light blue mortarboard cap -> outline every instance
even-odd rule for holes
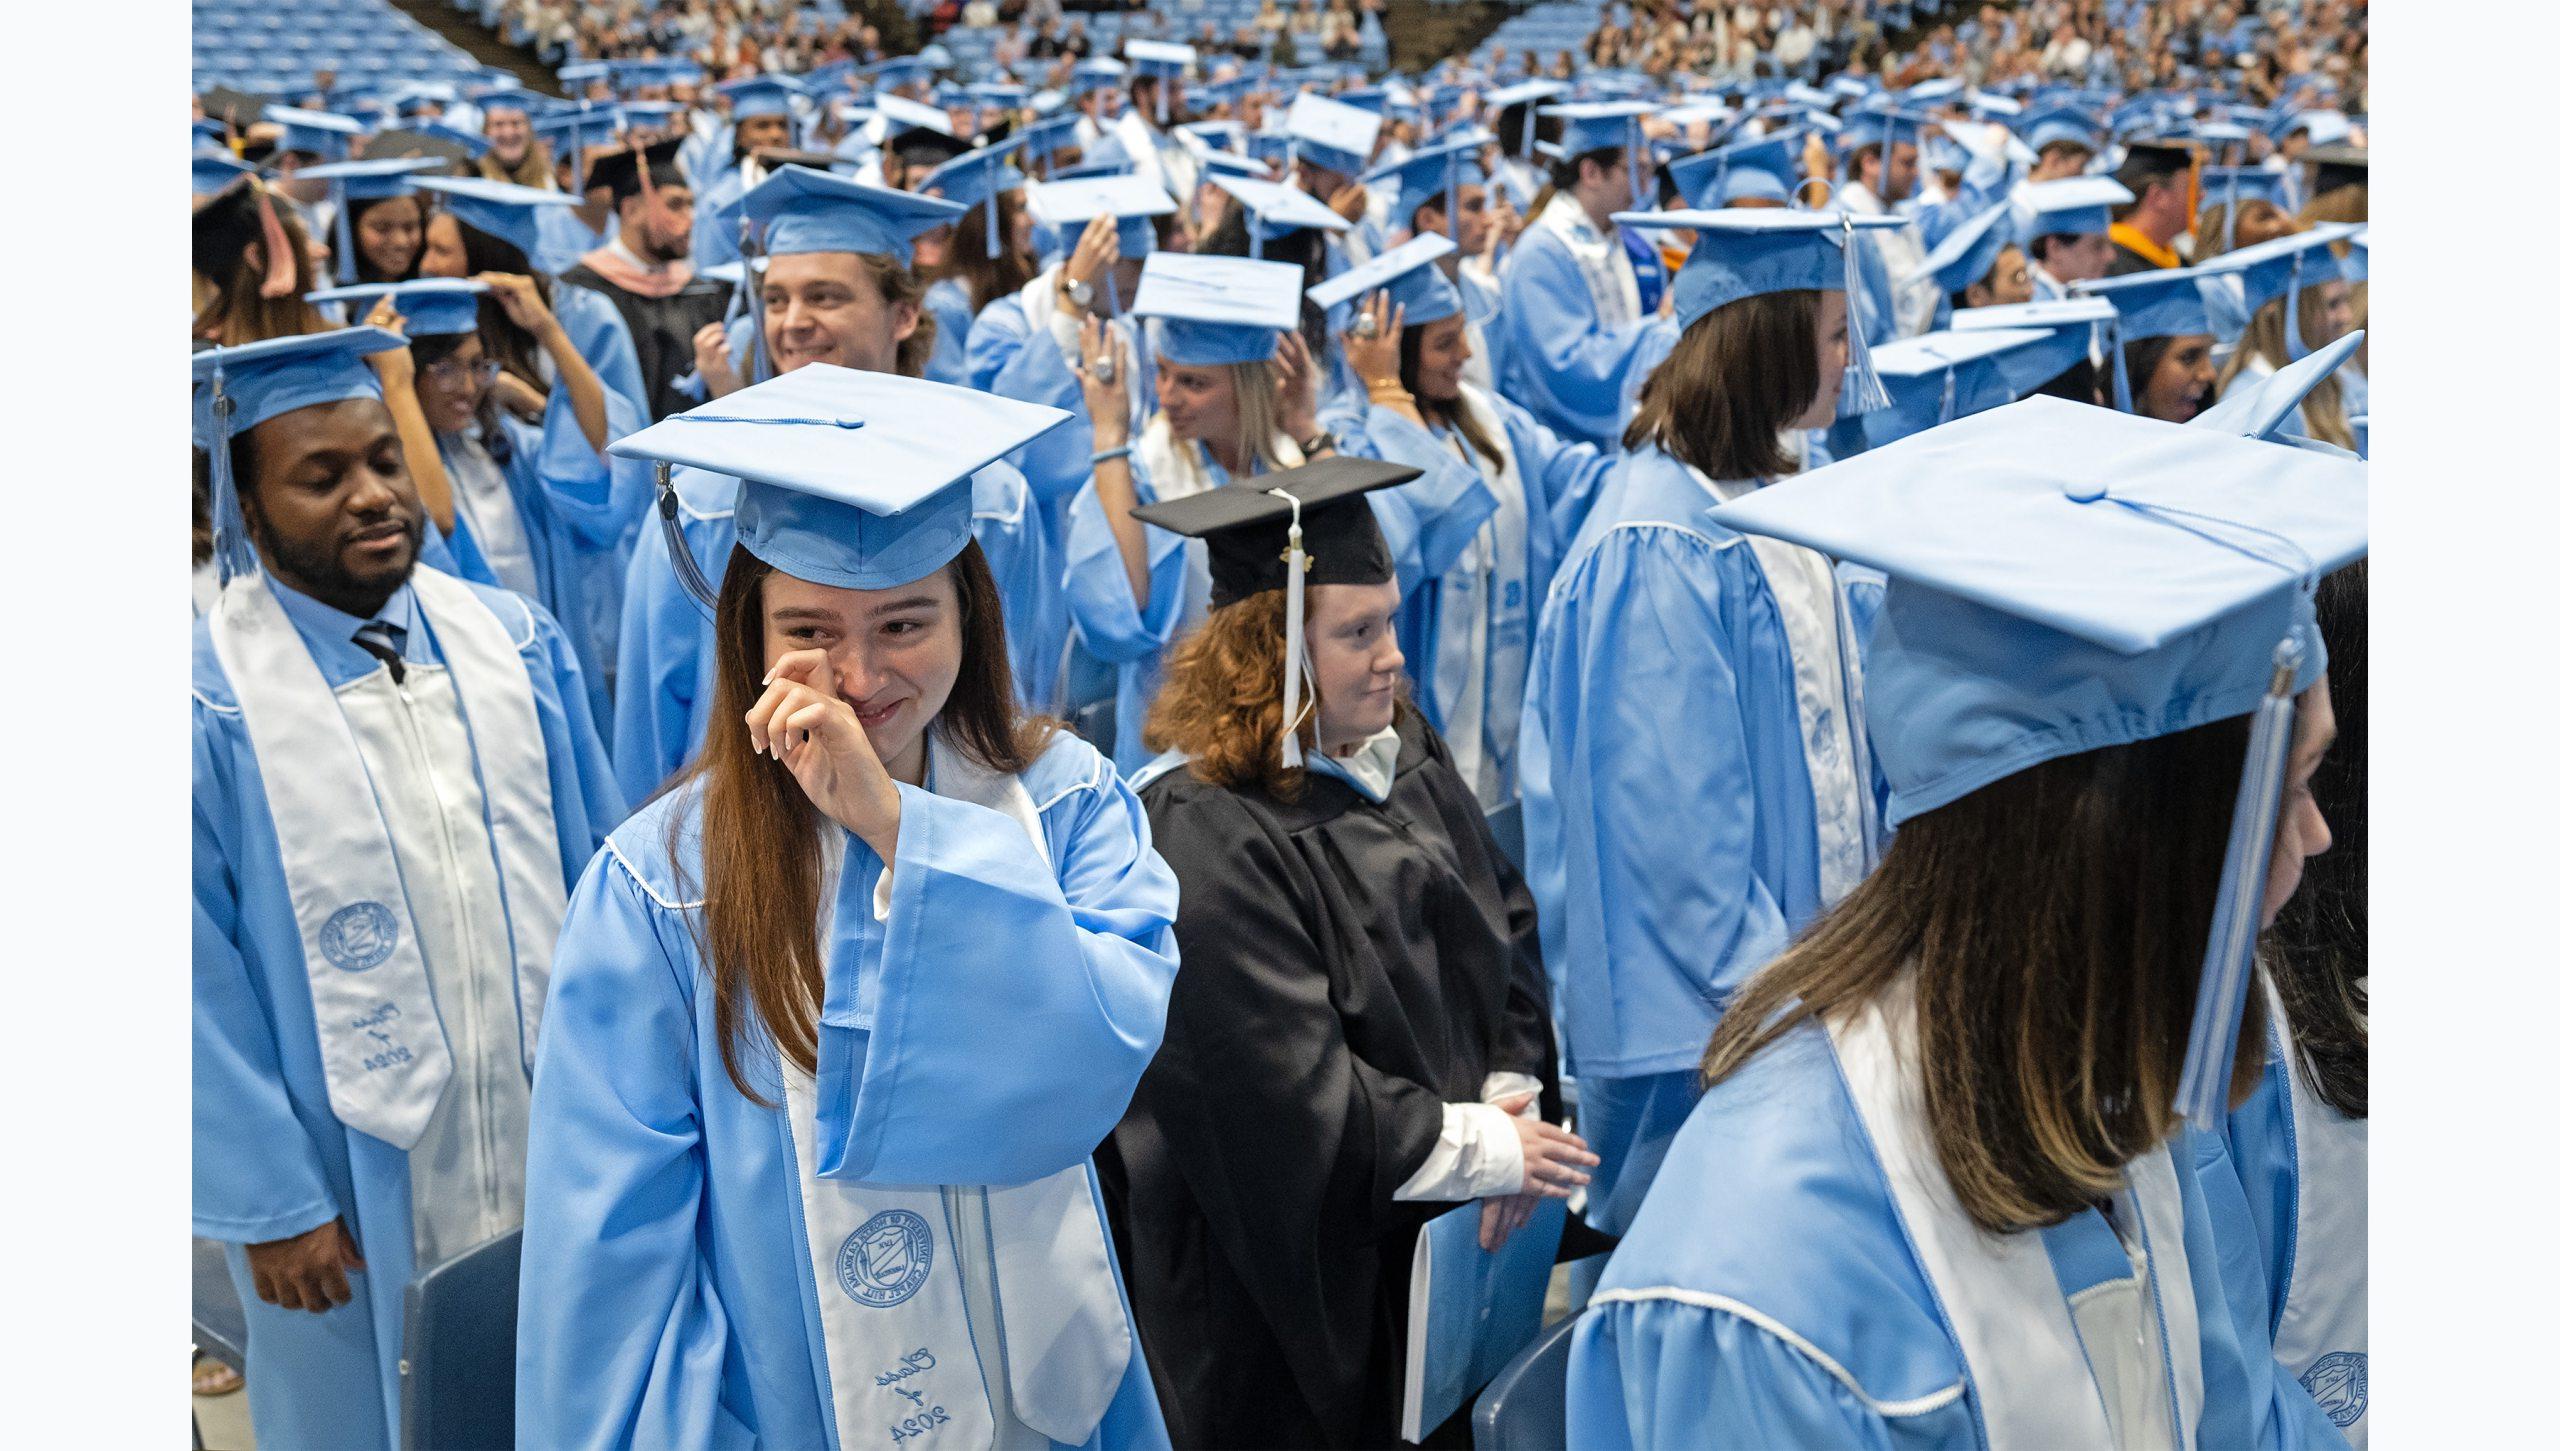
[[[1458,314],[1464,310],[1462,297],[1437,264],[1457,248],[1448,237],[1436,232],[1421,235],[1306,290],[1307,299],[1327,311],[1384,288],[1392,304],[1403,309],[1405,327],[1417,327]]]
[[[305,300],[314,304],[348,303],[347,316],[358,319],[368,314],[373,304],[387,294],[403,320],[403,333],[410,338],[459,335],[477,332],[480,300],[488,291],[488,284],[468,279],[425,278],[395,283],[355,284],[306,293]]]
[[[211,476],[211,511],[218,578],[226,582],[258,567],[232,471],[232,441],[269,419],[307,407],[381,396],[378,378],[364,357],[406,346],[400,335],[379,328],[355,327],[270,339],[233,347],[208,349],[191,355],[194,384],[192,442],[208,452]]]
[[[2094,153],[2099,149],[2102,122],[2086,113],[2070,106],[2053,106],[2039,109],[2020,117],[2014,129],[2021,135],[2030,149],[2039,153],[2048,146],[2063,142],[2075,143]]]
[[[935,194],[966,207],[984,207],[982,227],[986,254],[991,258],[1001,255],[1003,240],[997,222],[998,196],[1026,185],[1026,177],[1011,164],[1024,145],[1019,135],[951,158],[927,174],[914,188],[920,194]]]
[[[1251,256],[1259,259],[1263,243],[1304,230],[1347,232],[1351,223],[1295,185],[1253,179],[1239,175],[1220,176],[1215,184],[1230,194],[1247,213],[1246,227]]]
[[[1075,128],[1081,117],[1070,114],[1053,115],[1024,128],[1018,133],[1024,158],[1034,162],[1044,161],[1073,141]]]
[[[1545,114],[1565,122],[1562,138],[1556,148],[1560,159],[1568,160],[1609,147],[1624,147],[1633,155],[1641,155],[1641,120],[1658,109],[1651,103],[1637,101],[1570,102],[1545,107]]]
[[[1737,531],[1774,536],[1882,571],[1889,580],[1865,655],[1866,706],[1877,761],[1892,791],[1888,820],[1895,826],[2044,762],[2248,717],[2248,745],[2174,1111],[2208,1133],[2222,1122],[2283,790],[2294,694],[2326,673],[2326,657],[2312,613],[2312,587],[2366,551],[2366,471],[2360,463],[2040,396],[1916,435],[1715,508],[1713,517]]]
[[[1961,332],[1943,331],[1892,341],[1872,350],[1873,365],[1894,399],[1889,406],[1861,415],[1855,420],[1868,449],[1881,447],[1917,432],[2013,402],[2018,394],[2002,356],[2048,342],[2054,335],[2043,329],[1981,329]]]
[[[1198,51],[1188,44],[1154,40],[1128,40],[1123,42],[1123,53],[1128,63],[1138,74],[1155,77],[1161,82],[1180,80],[1198,60]],[[1157,92],[1155,121],[1160,126],[1170,122],[1169,86],[1160,86]]]
[[[1081,179],[1129,174],[1135,170],[1136,162],[1116,135],[1105,134],[1097,139],[1092,147],[1081,149],[1076,165],[1056,168],[1051,180]]]
[[[297,174],[299,179],[327,182],[333,199],[332,248],[336,274],[341,284],[354,281],[357,259],[353,228],[354,203],[377,201],[412,194],[416,172],[440,169],[444,161],[431,157],[405,157],[391,159],[335,162],[309,167]]]
[[[224,153],[207,153],[196,154],[191,158],[192,194],[197,197],[209,197],[219,193],[239,177],[254,172],[255,168]]]
[[[300,152],[319,156],[326,160],[342,160],[348,155],[353,139],[364,134],[365,126],[355,118],[341,114],[270,104],[262,112],[264,119],[282,126],[283,132],[274,149],[283,152]]]
[[[2219,207],[2224,211],[2221,220],[2223,246],[2229,250],[2236,230],[2236,221],[2243,201],[2263,201],[2280,207],[2284,204],[2287,179],[2284,173],[2259,166],[2207,166],[2199,173],[2199,209]]]
[[[1152,218],[1173,213],[1177,205],[1159,182],[1145,176],[1117,174],[1030,184],[1026,196],[1035,219],[1055,229],[1071,249],[1075,232],[1097,216],[1110,215],[1117,221],[1122,257],[1147,257],[1155,248]]]
[[[1312,92],[1302,92],[1290,103],[1282,124],[1300,160],[1348,176],[1357,176],[1367,165],[1383,122],[1377,114]]]
[[[2360,225],[2357,230],[2347,238],[2349,249],[2347,256],[2341,260],[2341,275],[2345,280],[2355,283],[2369,282],[2369,228]]]
[[[1116,59],[1106,56],[1095,56],[1079,62],[1071,69],[1068,89],[1071,96],[1081,96],[1095,90],[1122,86],[1128,73],[1128,67]]]
[[[1070,419],[1066,411],[947,384],[814,363],[668,418],[612,444],[613,456],[658,464],[661,501],[673,498],[668,473],[677,464],[739,478],[735,518],[739,544],[764,563],[796,578],[844,589],[883,590],[920,580],[956,558],[972,539],[973,477],[978,470]],[[708,606],[714,598],[680,543],[671,553],[685,586]],[[675,518],[662,501],[662,520]]]
[[[2285,300],[2284,339],[2289,361],[2298,361],[2310,353],[2299,332],[2299,311],[2301,290],[2344,278],[2345,270],[2333,246],[2362,229],[2362,222],[2324,223],[2291,235],[2234,251],[2200,265],[2196,270],[2211,275],[2238,275],[2245,315],[2253,319],[2261,308],[2281,297]]]
[[[2013,216],[2007,207],[1988,206],[1946,235],[1923,261],[1920,270],[1933,276],[1940,288],[1953,298],[1990,275],[2002,249],[2015,244]]]
[[[1415,215],[1424,203],[1438,199],[1446,219],[1446,230],[1455,233],[1459,209],[1452,194],[1459,188],[1488,182],[1482,163],[1480,141],[1462,137],[1418,149],[1400,161],[1372,170],[1360,179],[1370,185],[1391,179],[1397,184],[1392,214],[1396,226],[1413,227]]]
[[[2091,357],[2102,341],[2102,330],[2112,327],[2117,314],[2112,303],[2101,297],[2079,296],[1954,311],[1948,325],[1952,331],[2034,329],[2051,331],[2051,339],[2032,346],[2007,349],[1996,355],[2016,394],[2023,397],[2051,381],[2068,368]]]
[[[1156,253],[1147,258],[1130,315],[1156,320],[1156,352],[1167,361],[1190,366],[1227,365],[1268,361],[1277,352],[1282,333],[1298,325],[1305,272],[1293,264],[1202,254]]]
[[[2135,200],[2130,190],[2111,177],[2083,176],[2023,184],[2016,188],[2010,205],[2019,215],[2019,240],[2023,244],[2048,235],[2105,233],[2112,223],[2112,208]]]
[[[781,256],[815,253],[865,253],[891,257],[903,265],[912,259],[912,238],[952,221],[968,209],[959,203],[859,183],[845,177],[794,164],[780,167],[744,195],[744,214],[761,240],[760,255]]]
[[[730,102],[729,116],[732,122],[776,116],[789,120],[794,119],[793,101],[804,92],[799,84],[781,76],[759,75],[721,84],[715,90]]]
[[[1668,169],[1681,197],[1693,210],[1727,209],[1736,200],[1757,200],[1784,203],[1793,197],[1799,178],[1790,144],[1802,133],[1790,130],[1752,141],[1739,141],[1669,162]]]
[[[2114,380],[2114,407],[2131,412],[2133,381],[2129,376],[2123,349],[2131,343],[2151,338],[2212,335],[2207,306],[2201,286],[2202,274],[2191,268],[2157,269],[2071,283],[2072,295],[2101,297],[2113,305],[2118,313],[2110,332]]]
[[[416,186],[439,196],[441,207],[463,224],[509,243],[525,254],[529,263],[540,247],[540,229],[537,214],[539,208],[575,206],[579,198],[563,193],[482,178],[429,176],[417,178]]]

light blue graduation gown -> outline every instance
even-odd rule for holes
[[[555,386],[540,430],[500,411],[495,416],[512,450],[500,468],[531,556],[541,603],[560,624],[577,653],[595,715],[602,720],[609,712],[616,653],[621,585],[629,541],[648,504],[647,475],[616,467],[588,443],[560,384]],[[485,584],[499,583],[459,512],[449,541],[463,577]],[[609,431],[629,432],[641,425],[626,403],[607,392]],[[439,445],[451,473],[453,442],[439,434]]]
[[[2124,1275],[2128,1259],[2095,1209],[2032,1236],[2044,1254],[2014,1261],[2015,1275],[1997,1282],[1942,1283],[1897,1194],[1832,1037],[1812,1025],[1787,1034],[1706,1096],[1670,1146],[1651,1199],[1615,1252],[1574,1338],[1568,1369],[1568,1441],[1577,1451],[1714,1446],[2034,1450],[2089,1441],[2050,1438],[2056,1425],[2086,1431],[2058,1409],[2067,1398],[2094,1409],[2099,1395],[2062,1299]],[[2165,1334],[2174,1432],[2193,1448],[2336,1446],[2334,1432],[2298,1388],[2269,1369],[2262,1309],[2232,1295],[2218,1271],[2220,1220],[2185,1140],[2152,1154],[2141,1178],[2162,1193],[2136,1194],[2157,1296],[2192,1303],[2192,1326]],[[2032,1340],[2033,1366],[1983,1356],[1985,1321]]]
[[[618,832],[575,891],[561,937],[533,1097],[517,1361],[517,1433],[521,1446],[794,1447],[887,1444],[881,1430],[835,1426],[817,1296],[839,1291],[815,1284],[791,1130],[771,1049],[748,1072],[772,1107],[741,1095],[724,1066],[709,977],[694,936],[700,895],[698,789],[654,801]],[[1008,1185],[1076,1167],[1114,1127],[1160,1040],[1174,969],[1175,878],[1153,849],[1138,800],[1089,746],[1061,734],[1021,778],[1048,849],[1045,863],[1017,821],[979,805],[900,785],[903,818],[885,922],[873,915],[881,860],[842,829],[844,866],[822,938],[826,975],[814,1089],[820,1129],[842,1124],[843,1140],[815,1146],[845,1181],[890,1185]],[[1127,1368],[1089,1447],[1163,1448],[1166,1435],[1143,1354],[1133,1338]],[[857,991],[876,1008],[870,1030],[853,1025]]]
[[[1453,703],[1438,699],[1444,612],[1463,605],[1453,592],[1473,590],[1478,581],[1452,573],[1480,535],[1492,544],[1503,531],[1483,535],[1501,502],[1486,475],[1490,462],[1451,448],[1456,431],[1426,428],[1396,412],[1373,405],[1356,418],[1357,433],[1343,433],[1345,450],[1425,469],[1423,478],[1371,495],[1404,595],[1396,623],[1417,705],[1446,737],[1451,729],[1445,715]],[[1520,561],[1493,561],[1493,579],[1521,595],[1475,605],[1492,619],[1485,674],[1496,679],[1510,673],[1491,664],[1499,656],[1524,672],[1532,628],[1558,563],[1617,459],[1586,443],[1567,443],[1505,397],[1489,395],[1504,449],[1521,485],[1519,532],[1527,547]],[[1506,762],[1516,761],[1519,700],[1483,702],[1490,730],[1467,733]],[[1461,762],[1461,774],[1477,783],[1475,763]]]
[[[1616,1233],[1645,1195],[1644,1175],[1681,1115],[1700,1055],[1730,995],[1824,909],[1823,810],[1879,822],[1872,768],[1820,787],[1808,760],[1794,648],[1781,603],[1751,543],[1707,516],[1718,499],[1669,456],[1650,448],[1625,456],[1554,582],[1538,627],[1520,739],[1528,877],[1541,904],[1542,949],[1557,991],[1566,1067],[1581,1080],[1630,1080],[1585,1093],[1586,1135],[1612,1143],[1591,1183],[1591,1222]],[[1826,759],[1855,761],[1859,754],[1827,733],[1863,729],[1825,709],[1820,726]],[[1854,634],[1856,608],[1837,605],[1839,632]]]
[[[663,527],[653,519],[632,548],[621,597],[619,682],[611,716],[614,766],[629,800],[644,801],[695,753],[706,733],[717,670],[711,613],[684,590],[674,571]],[[1030,710],[1049,710],[1065,642],[1066,609],[1057,580],[1059,570],[1018,471],[1001,461],[979,471],[973,483],[973,531],[998,586],[1018,700]],[[705,579],[717,590],[737,540],[733,515],[737,486],[735,478],[681,466],[670,475],[678,496],[678,526]]]
[[[1587,280],[1560,238],[1544,228],[1532,227],[1518,242],[1504,271],[1500,314],[1491,329],[1502,332],[1500,390],[1566,439],[1614,447],[1613,425],[1642,331],[1641,317],[1617,328],[1600,326]]]
[[[923,376],[932,381],[968,386],[966,347],[968,334],[975,315],[970,311],[967,285],[959,279],[946,277],[929,285],[922,304],[936,324],[935,342]]]
[[[259,1443],[274,1447],[389,1448],[398,1444],[403,1293],[415,1271],[408,1154],[340,1124],[331,1108],[305,958],[258,759],[204,619],[197,620],[192,657],[193,1232],[225,1243],[248,1325],[252,1414]],[[520,646],[542,731],[563,879],[574,881],[624,810],[599,741],[577,662],[562,632],[539,606],[507,591],[474,586]],[[241,1246],[292,1238],[341,1218],[356,1236],[369,1268],[348,1275],[354,1299],[326,1313],[281,1309],[257,1298]],[[302,616],[324,607],[299,601],[288,612],[332,690],[383,667],[349,638],[314,633]],[[413,629],[403,652],[415,661],[440,659],[430,634]]]
[[[1035,338],[1023,293],[1057,287],[1054,267],[1033,280],[1023,292],[988,303],[968,325],[963,384],[998,396],[1062,408],[1075,417],[1009,456],[1030,482],[1054,543],[1065,546],[1068,504],[1090,475],[1093,434],[1080,383],[1067,358],[1045,330]],[[1141,327],[1133,350],[1132,435],[1156,412],[1154,367]]]
[[[696,271],[739,261],[742,255],[736,220],[746,187],[742,170],[733,163],[722,165],[709,185],[696,187],[691,261]]]
[[[574,207],[545,206],[536,209],[537,248],[530,260],[537,270],[556,276],[575,267],[583,256],[607,244],[618,232],[618,222],[609,211],[603,228],[591,229],[578,218]]]
[[[1206,599],[1191,599],[1188,550],[1194,542],[1152,525],[1144,525],[1150,594],[1143,611],[1134,599],[1118,544],[1089,475],[1068,509],[1064,586],[1070,618],[1080,645],[1109,668],[1115,701],[1114,762],[1123,773],[1136,773],[1153,757],[1143,742],[1144,721],[1160,677],[1162,652],[1190,621],[1206,611]],[[1134,450],[1128,460],[1137,501],[1142,506],[1157,501],[1154,485],[1143,459]],[[1225,471],[1204,453],[1201,461],[1215,488],[1230,482]]]

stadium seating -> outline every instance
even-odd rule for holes
[[[315,72],[335,71],[341,80],[470,84],[482,77],[482,68],[470,55],[383,0],[197,0],[193,8],[193,77],[196,91],[218,86],[297,99],[310,89]]]

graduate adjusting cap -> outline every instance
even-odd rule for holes
[[[1230,194],[1247,213],[1247,232],[1252,256],[1259,258],[1263,241],[1284,237],[1309,229],[1331,232],[1349,231],[1350,222],[1294,185],[1260,181],[1241,176],[1221,176],[1216,184]]]
[[[1213,610],[1286,584],[1286,540],[1293,512],[1298,516],[1307,559],[1306,584],[1378,584],[1395,580],[1394,563],[1364,493],[1419,478],[1422,470],[1405,465],[1340,455],[1178,499],[1140,506],[1132,516],[1172,532],[1208,541]]]
[[[225,583],[258,567],[233,473],[232,442],[263,422],[298,409],[361,398],[381,398],[379,383],[365,356],[407,346],[402,336],[380,328],[356,327],[272,339],[233,347],[208,349],[192,355],[194,386],[192,441],[209,454],[211,481],[211,511],[218,578]]]
[[[452,214],[460,223],[513,245],[530,259],[539,248],[540,234],[537,212],[539,208],[576,206],[580,198],[564,193],[483,178],[426,176],[417,178],[414,185],[439,197],[442,208]]]
[[[1205,254],[1157,253],[1147,257],[1131,315],[1156,319],[1158,356],[1180,365],[1203,366],[1269,361],[1277,352],[1282,332],[1298,326],[1305,273],[1298,265]]]
[[[735,518],[739,543],[762,561],[797,578],[842,588],[883,590],[920,579],[953,560],[971,539],[972,478],[978,470],[1070,419],[1063,410],[928,381],[812,363],[661,421],[611,445],[614,456],[658,463],[662,519],[674,528],[669,467],[681,464],[740,479]],[[685,581],[708,605],[712,598],[697,577]],[[681,573],[688,551],[674,552]]]
[[[306,294],[305,300],[315,304],[346,303],[348,317],[366,317],[376,302],[387,295],[403,320],[405,335],[411,338],[468,334],[477,331],[479,302],[489,289],[486,283],[464,279],[428,278],[395,283],[360,284],[330,288]]]
[[[2249,741],[2174,1111],[2209,1132],[2221,1124],[2285,777],[2293,696],[2326,672],[2310,594],[2320,577],[2366,552],[2366,478],[2363,464],[2040,396],[1932,430],[1716,508],[1713,516],[1732,529],[1785,539],[1884,571],[1889,581],[1866,655],[1868,719],[1896,825],[2050,760],[2248,716]]]
[[[1436,232],[1423,234],[1307,290],[1306,298],[1329,312],[1337,306],[1384,288],[1393,306],[1403,308],[1403,326],[1413,328],[1458,314],[1464,310],[1462,295],[1436,263],[1457,249],[1447,236]]]
[[[1146,258],[1153,250],[1155,238],[1151,218],[1175,212],[1176,204],[1160,183],[1145,176],[1114,174],[1032,184],[1025,193],[1035,219],[1060,231],[1062,239],[1072,249],[1074,238],[1070,230],[1080,228],[1097,216],[1109,215],[1117,221],[1122,256]]]

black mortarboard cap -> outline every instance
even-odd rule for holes
[[[1365,494],[1371,490],[1405,483],[1422,476],[1418,468],[1370,459],[1338,456],[1131,511],[1136,519],[1209,543],[1213,610],[1287,584],[1286,544],[1294,495],[1307,563],[1307,584],[1378,584],[1395,580],[1394,563]]]

